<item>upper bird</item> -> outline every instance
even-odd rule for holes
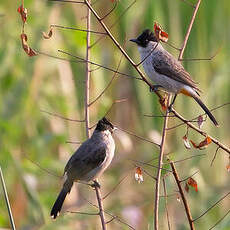
[[[215,125],[218,126],[218,123],[215,118],[210,111],[204,104],[201,100],[199,96],[199,89],[196,83],[192,80],[190,75],[184,68],[181,63],[168,52],[165,50],[156,37],[153,32],[148,29],[146,29],[135,39],[130,40],[138,45],[138,48],[143,66],[146,73],[151,80],[155,82],[154,89],[162,88],[164,90],[175,95],[170,106],[172,106],[176,98],[177,94],[181,93],[187,96],[193,97],[206,113]]]
[[[114,156],[115,147],[115,143],[112,134],[115,128],[105,117],[98,122],[96,127],[91,137],[83,143],[71,157],[65,167],[64,172],[64,182],[63,187],[56,200],[54,204],[50,214],[54,220],[59,214],[66,196],[70,192],[74,182],[77,181],[84,181],[86,182],[97,179],[106,169],[110,164]]]

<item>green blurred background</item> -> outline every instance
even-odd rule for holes
[[[84,119],[84,88],[85,64],[68,62],[42,55],[30,58],[26,55],[21,46],[20,36],[22,23],[17,10],[22,1],[14,1],[0,0],[0,23],[1,29],[0,46],[0,163],[3,170],[17,229],[100,229],[99,217],[66,213],[53,222],[48,214],[61,187],[61,180],[53,175],[35,165],[32,161],[57,175],[62,175],[64,164],[79,145],[66,143],[68,141],[84,141],[86,137],[84,123],[71,122],[40,111],[44,110],[73,119]],[[202,99],[210,109],[230,101],[229,63],[230,59],[230,0],[202,0],[184,55],[185,58],[206,58],[211,56],[219,49],[217,56],[211,61],[184,62],[184,65],[203,90]],[[125,181],[104,201],[105,209],[129,223],[136,229],[153,229],[154,179],[144,174],[144,183],[138,184],[134,178],[134,161],[149,161],[158,155],[158,150],[154,145],[142,141],[119,130],[116,136],[117,149],[113,163],[100,180],[103,194],[107,193],[125,176]],[[139,34],[144,27],[153,28],[153,21],[158,21],[169,34],[169,42],[180,48],[194,8],[180,0],[139,0],[120,18],[125,9],[133,2],[129,0],[120,0],[115,11],[104,22],[109,26],[119,19],[118,23],[111,29],[115,37],[135,61],[140,62],[136,46],[128,41]],[[147,118],[144,114],[160,115],[161,112],[157,97],[149,92],[149,88],[141,81],[119,75],[100,100],[90,107],[90,120],[91,126],[108,111],[114,100],[127,99],[127,101],[114,105],[107,117],[120,127],[155,141],[160,140],[163,118]],[[42,31],[48,31],[51,24],[81,28],[86,29],[86,7],[78,4],[48,2],[44,0],[25,0],[24,4],[28,11],[28,18],[25,31],[28,36],[28,44],[35,49],[57,57],[70,58],[59,53],[58,48],[84,58],[86,49],[86,33],[72,30],[55,29],[53,37],[47,41],[42,38]],[[182,138],[186,132],[186,126],[168,131],[166,153],[171,153],[171,158],[177,160],[202,153],[207,155],[176,164],[179,174],[183,179],[199,169],[199,173],[194,176],[198,183],[198,194],[191,189],[187,196],[194,219],[222,196],[230,190],[229,175],[226,169],[228,162],[228,154],[219,149],[214,165],[209,167],[216,149],[213,143],[205,150],[185,149]],[[116,69],[122,55],[107,36],[91,48],[91,61]],[[63,210],[72,210],[84,212],[97,212],[95,208],[88,204],[86,200],[96,203],[94,191],[83,184],[73,188]],[[230,105],[213,112],[221,126],[216,129],[208,118],[203,127],[205,131],[227,145],[229,145],[229,119]],[[172,229],[182,230],[189,228],[182,203],[177,201],[175,194],[167,199]],[[112,72],[100,68],[92,72],[90,84],[90,102],[106,87],[113,76]],[[230,198],[226,199],[196,223],[196,229],[207,229],[216,223],[229,209]],[[174,107],[189,120],[203,112],[192,99],[179,96]],[[0,228],[10,228],[8,216],[1,189],[0,192]],[[93,5],[100,15],[104,15],[114,6],[110,0],[99,0]],[[138,77],[131,65],[123,57],[119,71]],[[167,229],[164,201],[162,197],[160,208],[160,229]],[[168,194],[174,194],[177,190],[172,175],[167,175],[166,180]],[[130,229],[115,220],[108,225],[108,229]],[[227,216],[215,229],[230,229],[230,220]],[[204,138],[189,129],[189,138],[198,143]],[[92,29],[97,31],[103,30],[92,15]],[[155,168],[145,166],[146,171],[154,176]],[[166,44],[165,48],[177,56],[177,51]],[[172,118],[169,123],[170,128],[180,121]],[[101,35],[92,34],[91,40],[93,44]],[[111,218],[106,216],[107,221]]]

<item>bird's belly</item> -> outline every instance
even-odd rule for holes
[[[95,179],[101,176],[101,175],[107,168],[110,164],[114,156],[115,146],[114,141],[115,140],[111,139],[111,143],[109,143],[110,148],[107,148],[106,153],[106,157],[103,163],[97,167],[96,167],[90,171],[81,178],[81,180],[86,181],[90,181]]]
[[[177,81],[176,81],[169,77],[158,73],[155,70],[151,62],[148,59],[150,58],[147,58],[147,60],[143,62],[143,65],[145,72],[152,81],[157,85],[163,86],[161,87],[165,89],[164,90],[170,93],[176,93],[180,92],[184,85],[181,83]]]

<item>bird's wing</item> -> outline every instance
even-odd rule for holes
[[[72,156],[68,162],[65,168],[65,173],[66,171],[69,178],[70,176],[72,180],[80,180],[88,173],[92,170],[100,166],[104,161],[106,157],[106,147],[103,145],[95,145],[91,143],[84,144],[86,143],[85,141],[80,147]]]
[[[163,75],[168,76],[168,77],[180,82],[191,87],[196,89],[196,90],[200,91],[197,86],[197,83],[192,80],[190,75],[184,68],[179,61],[174,58],[171,54],[166,51],[167,52],[161,53],[163,52],[158,52],[157,55],[158,58],[156,59],[153,58],[153,66],[156,72]]]

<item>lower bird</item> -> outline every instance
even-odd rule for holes
[[[195,82],[191,78],[190,74],[187,72],[179,61],[163,48],[159,41],[152,31],[148,29],[146,29],[135,39],[130,40],[138,45],[138,49],[140,54],[142,64],[147,75],[157,85],[154,85],[154,90],[161,88],[166,91],[175,95],[170,106],[171,107],[175,101],[177,94],[181,93],[187,96],[194,98],[195,100],[201,107],[206,113],[214,124],[214,125],[218,126],[218,123],[215,118],[210,111],[206,106],[201,100],[199,96],[200,91]]]
[[[96,127],[91,137],[83,143],[71,157],[65,167],[64,172],[64,181],[62,189],[57,198],[54,204],[50,214],[54,220],[59,214],[61,210],[64,201],[68,193],[70,193],[72,186],[75,181],[82,181],[87,182],[92,181],[98,178],[106,169],[110,164],[114,156],[115,147],[115,143],[112,135],[115,128],[105,117],[98,122]]]

